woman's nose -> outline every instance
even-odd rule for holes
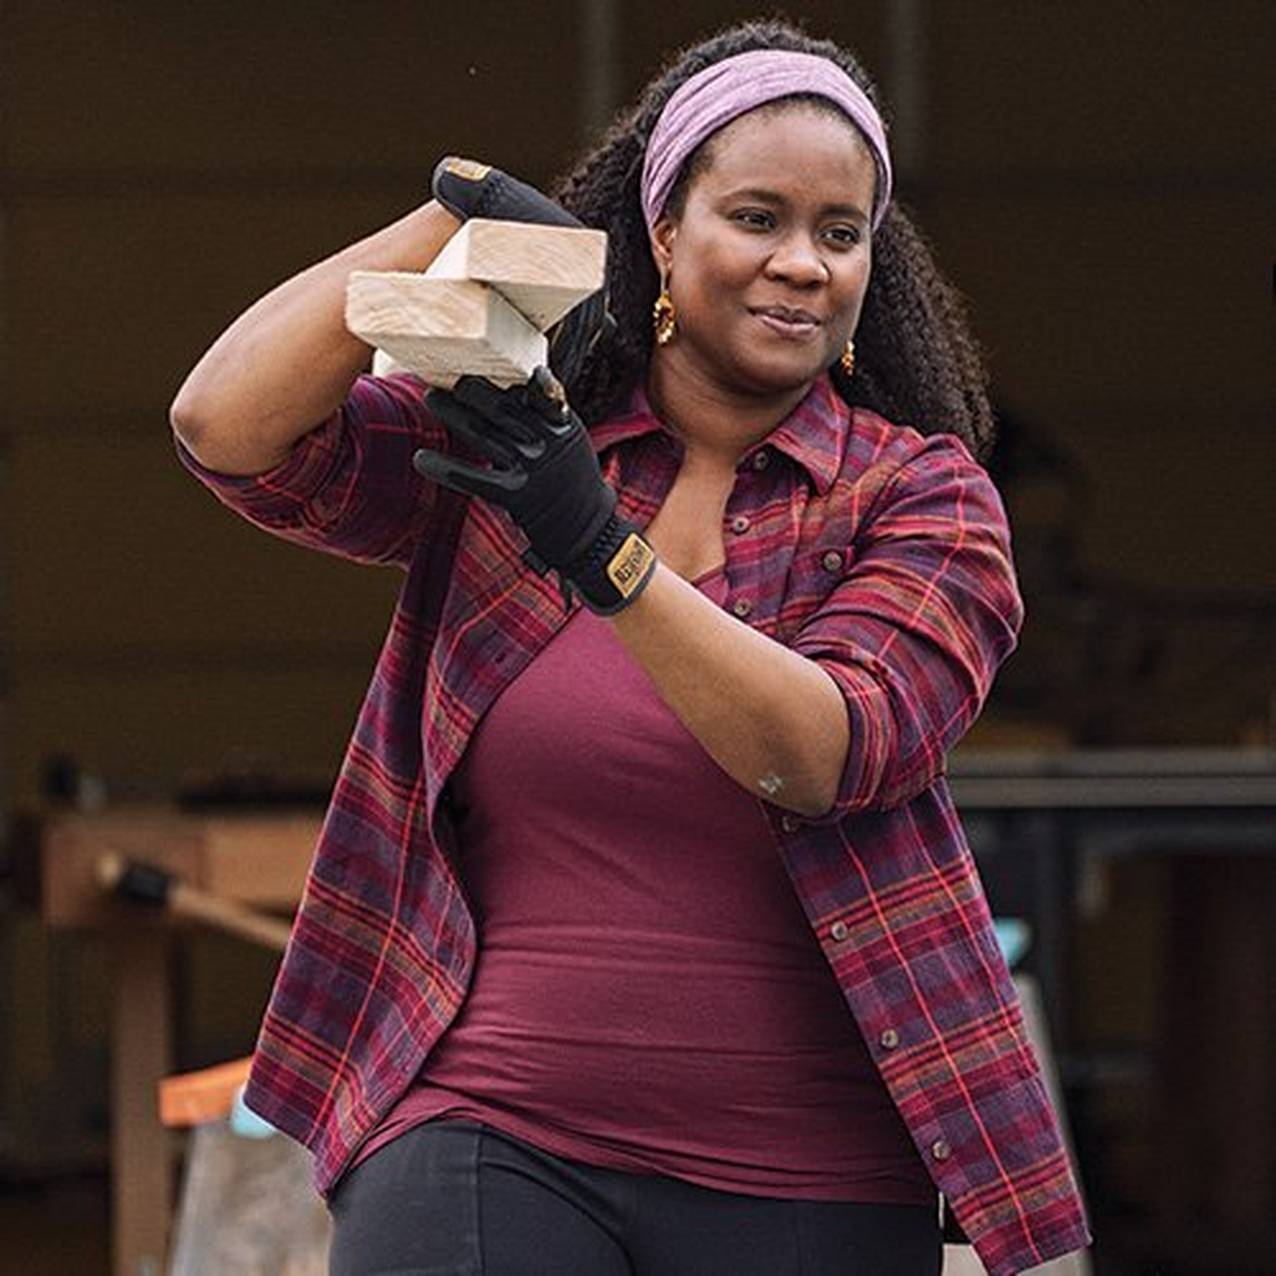
[[[830,274],[816,243],[811,237],[803,233],[795,233],[786,236],[778,243],[767,264],[767,271],[772,277],[785,279],[799,286],[806,286],[826,282]]]

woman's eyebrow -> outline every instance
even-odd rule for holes
[[[780,205],[786,202],[783,196],[774,190],[758,187],[738,188],[727,191],[727,197],[735,199],[750,199],[757,202]]]
[[[826,215],[848,216],[865,223],[869,220],[868,215],[857,205],[853,203],[840,203],[823,206],[822,212]]]

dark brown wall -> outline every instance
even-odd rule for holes
[[[985,3],[932,5],[933,87],[924,211],[943,260],[971,298],[1000,401],[1074,459],[1084,481],[1063,513],[1075,555],[1066,570],[1105,589],[1068,595],[1046,585],[1060,561],[1034,562],[1032,493],[1011,490],[1032,612],[1023,648],[1006,684],[1055,687],[1090,705],[1070,718],[1074,736],[1102,743],[1219,743],[1270,738],[1275,662],[1276,519],[1273,515],[1272,229],[1276,207],[1276,131],[1264,52],[1275,34],[1272,7],[1259,4]],[[1046,693],[1042,712],[1069,717],[1069,705]]]
[[[577,5],[278,4],[265,7],[14,3],[3,12],[4,516],[9,795],[22,800],[35,792],[40,759],[62,748],[124,785],[167,788],[182,771],[250,757],[291,769],[330,770],[340,752],[385,620],[395,580],[275,544],[223,514],[171,462],[164,410],[181,377],[221,326],[271,283],[413,205],[438,154],[449,149],[484,155],[542,182],[567,163],[580,144]],[[923,42],[922,162],[903,190],[971,304],[1003,402],[1081,461],[1093,493],[1076,531],[1082,568],[1128,585],[1268,590],[1276,567],[1270,508],[1272,111],[1263,86],[1272,20],[1265,4],[999,3],[917,5]],[[618,87],[627,96],[670,47],[740,13],[737,5],[701,3],[676,12],[618,4]],[[1229,687],[1226,712],[1175,704],[1172,726],[1154,700],[1130,721],[1151,738],[1220,738],[1265,711],[1272,664],[1258,660],[1249,687]],[[809,6],[810,25],[857,46],[889,91],[895,75],[884,4]]]
[[[466,23],[441,22],[442,6],[393,4],[347,5],[200,6],[12,3],[4,8],[5,421],[4,574],[8,619],[10,793],[20,800],[34,793],[41,758],[62,748],[122,784],[167,789],[184,770],[253,758],[283,768],[330,771],[339,755],[383,627],[395,583],[390,573],[361,571],[273,543],[223,514],[173,463],[165,409],[187,368],[236,311],[287,274],[404,211],[422,196],[434,158],[445,148],[495,155],[536,175],[559,165],[574,128],[572,87],[553,68],[572,65],[571,24],[545,21],[530,8],[480,5]]]

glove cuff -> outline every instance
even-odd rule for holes
[[[606,616],[615,615],[636,601],[654,574],[658,561],[655,552],[634,524],[613,513],[586,554],[561,573],[579,593],[584,604],[595,614]]]

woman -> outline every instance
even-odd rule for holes
[[[846,52],[772,22],[727,31],[677,59],[558,192],[565,208],[609,233],[609,294],[617,322],[570,371],[566,405],[552,377],[501,393],[477,380],[440,395],[408,376],[358,377],[369,353],[341,323],[350,269],[424,269],[458,222],[436,201],[284,284],[245,313],[196,366],[172,410],[184,460],[231,506],[274,533],[359,560],[402,564],[409,575],[345,761],[258,1046],[248,1103],[311,1149],[335,1219],[334,1272],[937,1273],[939,1193],[994,1276],[1035,1265],[1087,1242],[1080,1203],[943,775],[943,757],[973,720],[1021,619],[1001,503],[975,460],[991,435],[978,361],[954,300],[890,192],[890,157],[868,80]]]

